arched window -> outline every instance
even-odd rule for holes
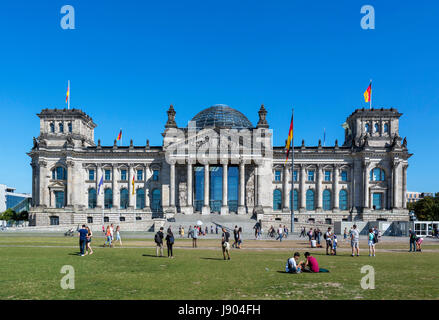
[[[113,194],[112,189],[108,188],[104,190],[104,205],[106,209],[111,209],[113,205]]]
[[[137,189],[136,194],[136,209],[143,209],[145,205],[145,193],[144,189]]]
[[[52,172],[52,179],[55,180],[66,180],[67,178],[67,176],[65,168],[58,166]]]
[[[370,172],[370,181],[385,181],[385,171],[382,169],[377,167],[377,168],[372,169]]]
[[[50,123],[50,132],[53,133],[55,132],[55,127],[54,123]]]
[[[306,210],[315,210],[315,194],[313,190],[309,189],[306,193]]]
[[[63,123],[59,123],[59,132],[62,133],[64,132],[64,127]]]
[[[347,191],[343,189],[343,190],[340,191],[339,196],[339,206],[340,210],[348,210],[348,195]]]
[[[331,191],[327,189],[323,191],[323,209],[324,211],[328,211],[331,210]]]
[[[298,191],[296,190],[294,190],[294,206],[293,210],[296,211],[298,211]],[[291,210],[292,200],[292,193],[290,190],[290,208]]]
[[[120,192],[120,208],[122,209],[126,209],[128,207],[129,203],[129,197],[128,190],[126,188],[122,188]]]
[[[160,189],[154,189],[152,192],[151,210],[155,212],[159,211],[161,207],[161,194]]]
[[[376,133],[379,133],[379,125],[376,123],[375,122],[374,128]]]
[[[96,189],[92,188],[88,190],[88,207],[91,209],[95,208],[97,203],[97,198]]]
[[[370,127],[369,123],[366,123],[365,126],[365,131],[366,133],[370,133]]]
[[[273,210],[281,210],[282,208],[282,194],[281,190],[277,189],[276,188],[273,192]]]
[[[389,127],[388,123],[385,123],[384,126],[384,133],[388,133],[389,131]]]

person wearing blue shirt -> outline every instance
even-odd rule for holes
[[[78,230],[79,234],[79,242],[80,252],[80,256],[84,256],[85,250],[86,241],[88,233],[88,231],[85,227],[85,225],[82,225],[82,228]]]

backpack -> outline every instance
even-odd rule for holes
[[[327,234],[325,233],[323,237],[324,237],[325,240],[327,240]]]
[[[174,244],[174,236],[170,236],[169,238],[169,242],[170,244]]]
[[[158,245],[160,242],[160,236],[158,231],[155,235],[154,240]]]

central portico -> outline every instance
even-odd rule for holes
[[[252,124],[242,113],[225,105],[215,105],[200,112],[189,122],[187,127],[178,128],[175,119],[175,111],[172,106],[168,111],[168,121],[165,126],[164,139],[164,151],[166,155],[166,161],[169,165],[169,207],[164,208],[164,212],[170,214],[180,212],[186,214],[197,212],[204,215],[214,213],[225,215],[230,214],[253,214],[255,208],[259,207],[262,214],[264,205],[270,208],[269,197],[264,204],[262,189],[257,187],[263,183],[264,164],[267,160],[267,150],[271,150],[271,134],[265,120],[266,111],[262,105],[260,112],[260,120],[256,129]],[[266,175],[269,180],[271,163],[268,163]],[[256,178],[261,176],[261,182]]]

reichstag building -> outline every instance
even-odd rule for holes
[[[292,206],[296,225],[312,223],[332,224],[337,221],[409,221],[406,205],[407,173],[409,154],[406,140],[399,137],[399,120],[402,114],[395,109],[358,109],[346,118],[344,142],[328,146],[307,146],[304,141],[296,141],[294,152],[294,170],[286,159],[285,146],[272,146],[273,133],[267,120],[267,109],[262,105],[259,111],[259,120],[255,127],[240,111],[224,105],[215,105],[200,112],[191,121],[180,119],[188,125],[179,127],[176,121],[176,112],[172,105],[167,112],[168,118],[163,131],[163,142],[161,146],[150,146],[147,139],[145,145],[135,146],[132,141],[126,146],[119,146],[117,142],[109,146],[102,145],[94,136],[95,123],[90,116],[78,109],[44,109],[38,115],[40,122],[40,135],[34,139],[33,148],[28,154],[32,160],[32,208],[30,212],[30,224],[37,226],[55,225],[92,224],[150,221],[182,215],[230,215],[242,215],[268,223],[290,224]]]

